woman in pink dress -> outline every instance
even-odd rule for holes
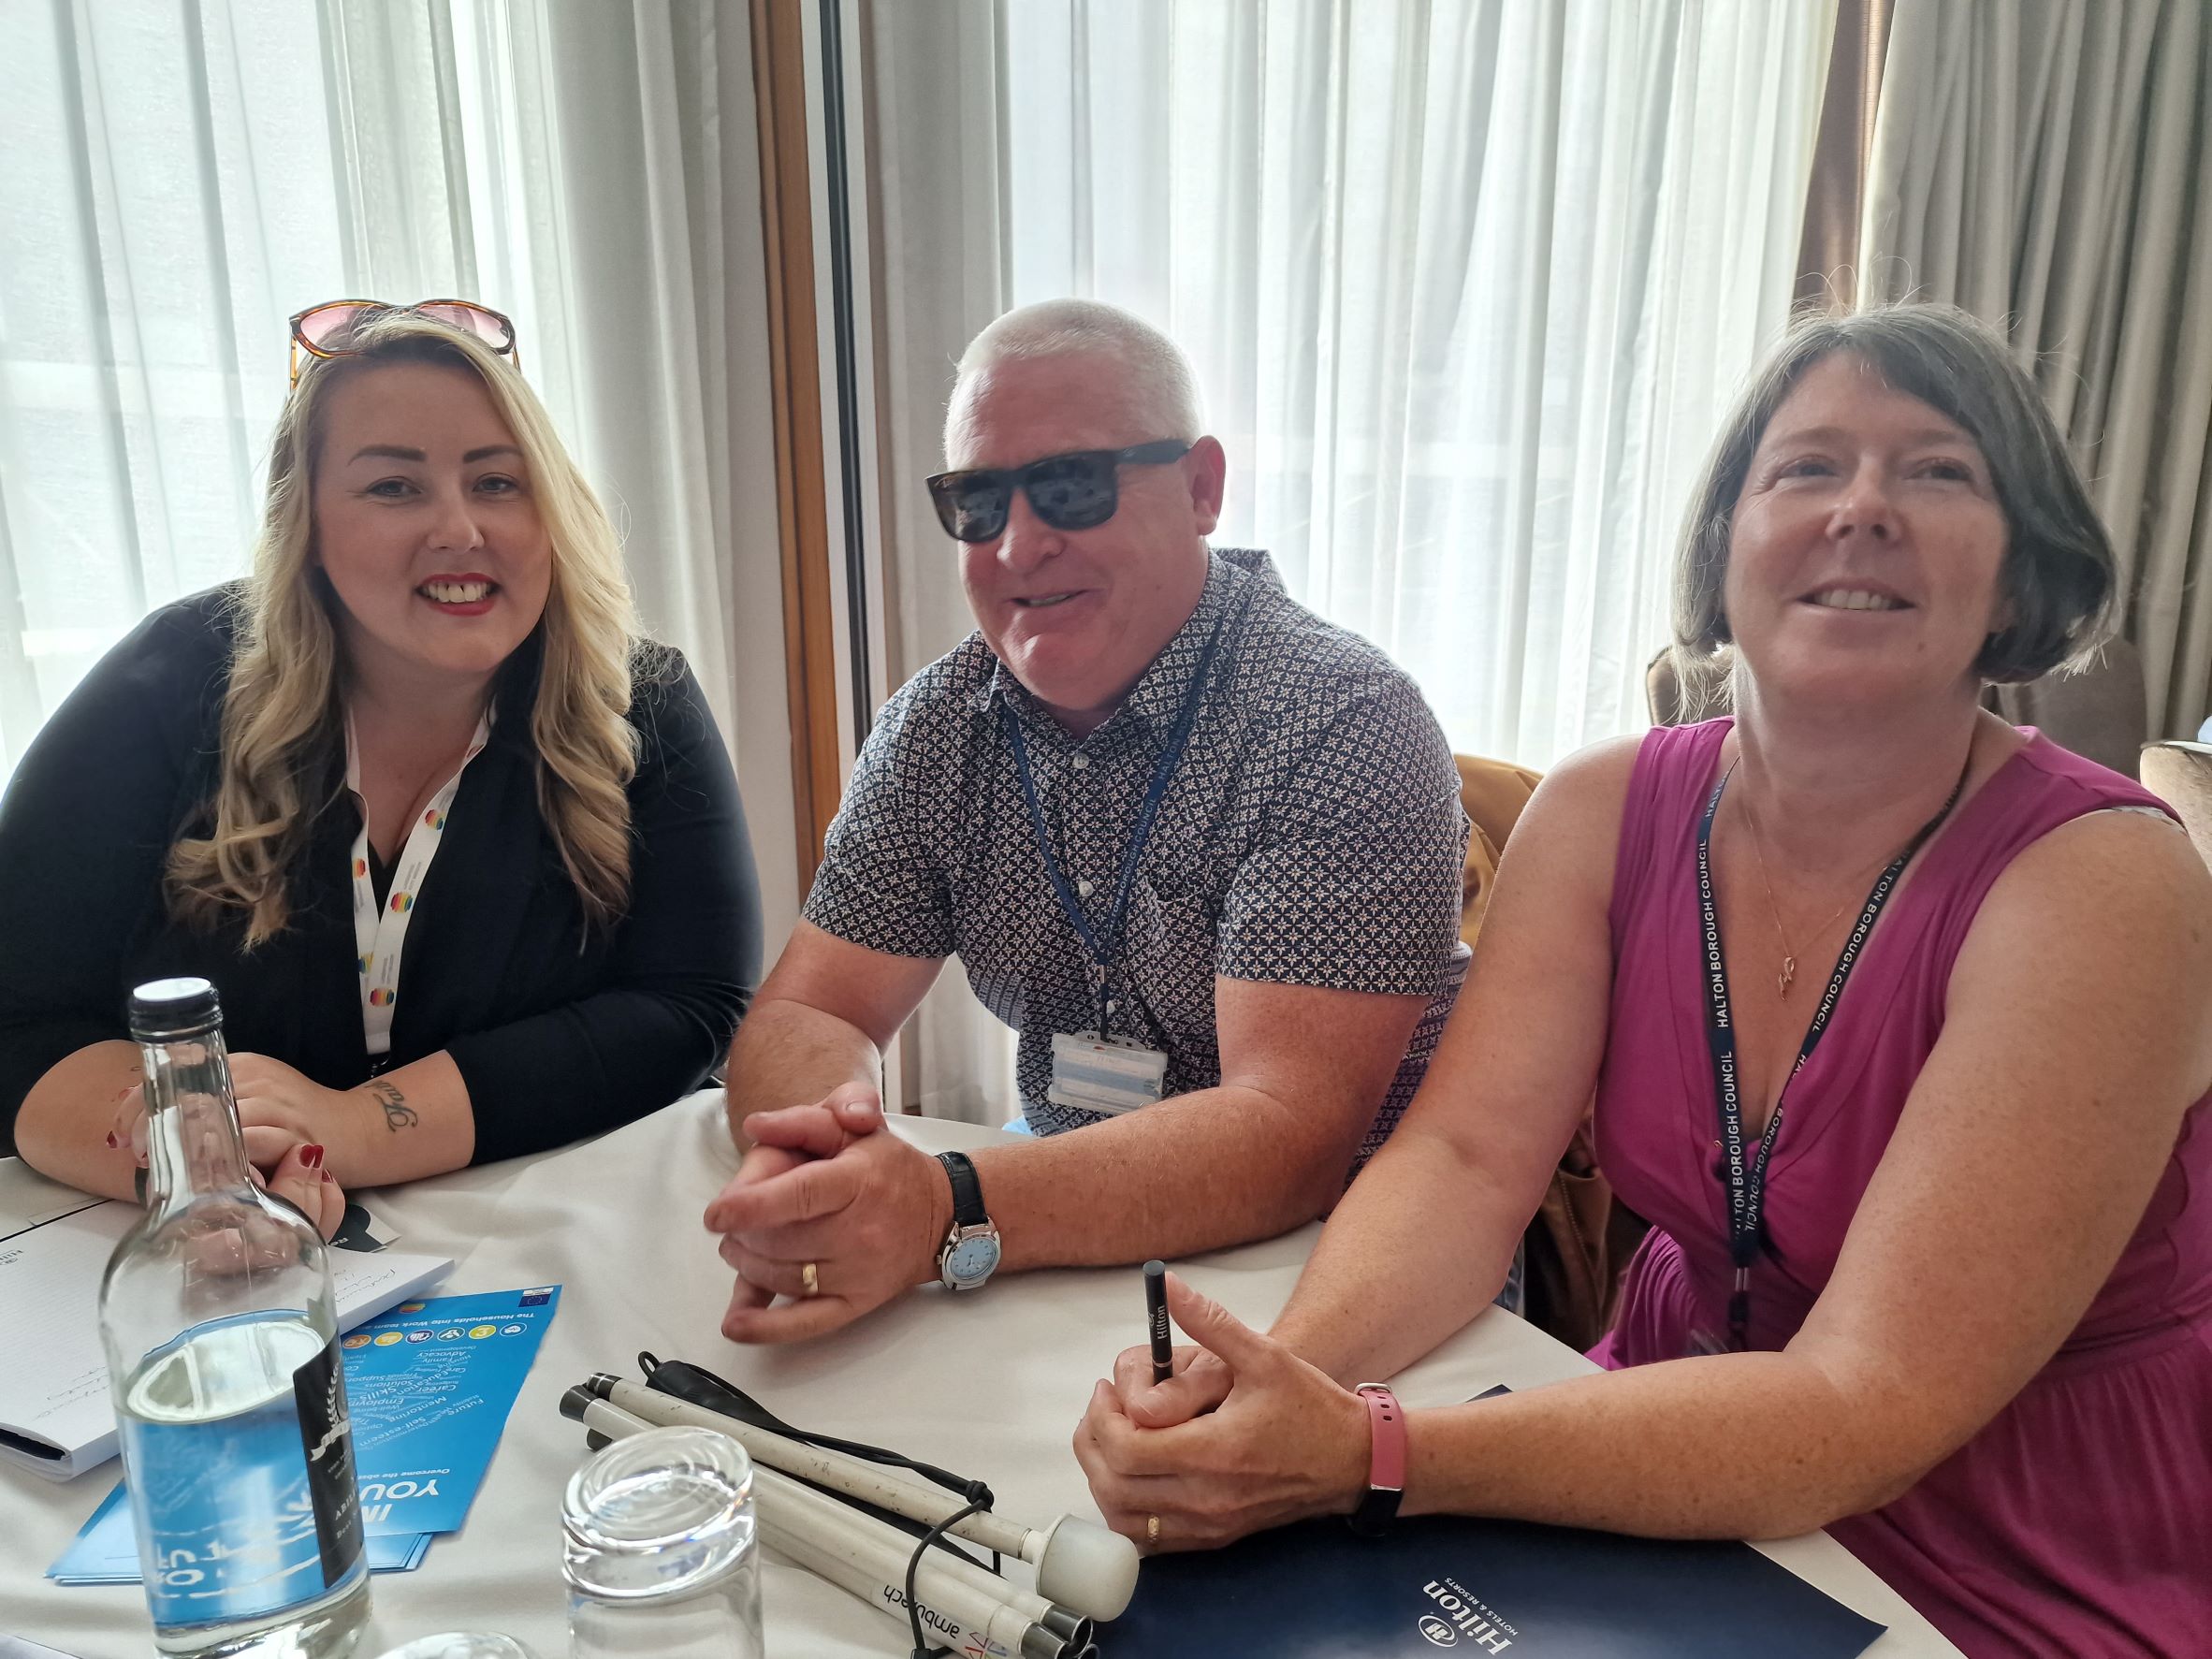
[[[1406,1417],[1402,1510],[1493,1515],[1664,1536],[1776,1537],[1827,1526],[1972,1657],[2205,1654],[2212,1639],[2212,879],[2162,805],[2137,786],[1978,708],[1986,681],[2032,677],[2094,644],[2111,604],[2113,556],[2049,419],[2001,341],[1959,312],[1915,306],[1799,325],[1724,429],[1687,523],[1677,599],[1679,645],[1698,659],[1729,650],[1737,717],[1590,749],[1548,778],[1513,837],[1463,1004],[1405,1123],[1338,1206],[1281,1320],[1263,1337],[1178,1285],[1170,1305],[1196,1343],[1157,1390],[1139,1351],[1095,1395],[1076,1446],[1109,1521],[1158,1548],[1205,1547],[1289,1519],[1358,1507],[1382,1429],[1350,1384],[1400,1371],[1482,1310],[1592,1095],[1601,1162],[1627,1203],[1652,1222],[1594,1377]]]

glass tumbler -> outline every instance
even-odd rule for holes
[[[759,1553],[749,1457],[735,1439],[708,1428],[664,1427],[613,1441],[579,1469],[568,1483],[563,1499],[563,1575],[569,1588],[570,1652],[578,1659],[764,1659],[759,1589]]]

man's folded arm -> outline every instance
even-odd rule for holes
[[[1107,1264],[1181,1256],[1277,1234],[1325,1214],[1341,1191],[1360,1142],[1394,1073],[1428,998],[1225,979],[1215,982],[1223,1083],[1074,1131],[986,1149],[974,1155],[986,1205],[1001,1231],[1005,1269]]]

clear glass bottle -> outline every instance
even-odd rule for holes
[[[130,1000],[129,1026],[143,1053],[149,1154],[146,1215],[119,1242],[100,1285],[99,1312],[156,1649],[178,1659],[334,1659],[350,1652],[369,1615],[369,1590],[329,1263],[319,1232],[295,1209],[264,1194],[249,1176],[213,988],[203,979],[172,979],[139,986]]]

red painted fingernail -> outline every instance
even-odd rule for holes
[[[320,1171],[320,1181],[327,1184],[333,1182],[333,1177],[327,1170],[325,1169]]]
[[[308,1169],[317,1169],[321,1167],[326,1149],[320,1144],[310,1144],[301,1148],[299,1155],[301,1165]]]
[[[108,1148],[111,1150],[119,1149],[123,1144],[119,1138],[113,1131],[109,1131],[105,1138]]]

